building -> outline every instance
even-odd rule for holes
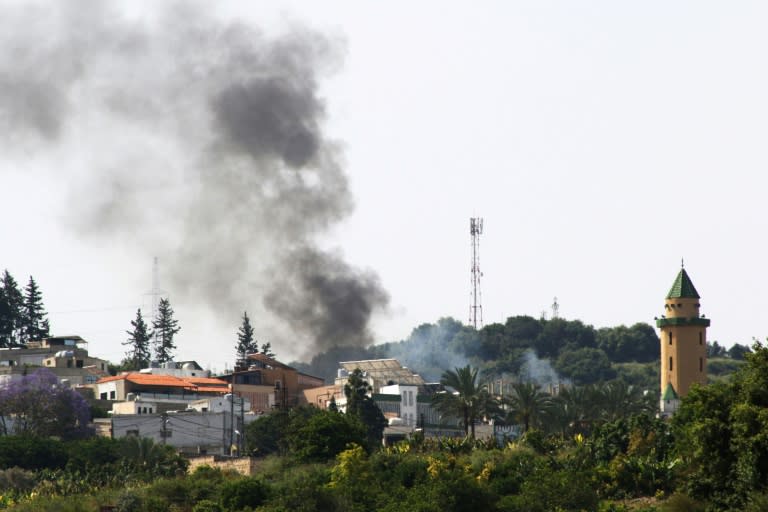
[[[428,436],[448,436],[463,435],[463,429],[458,428],[458,418],[443,418],[432,404],[435,393],[443,391],[441,384],[427,384],[423,378],[408,368],[403,366],[395,359],[378,359],[340,362],[334,385],[305,390],[304,395],[307,403],[325,409],[329,406],[332,397],[340,411],[346,410],[346,397],[343,390],[350,373],[359,369],[362,373],[362,377],[371,387],[371,397],[390,423],[384,432],[385,443],[409,436],[418,429]]]
[[[660,381],[661,394],[660,407],[662,415],[672,415],[678,408],[680,398],[686,396],[694,384],[705,384],[707,380],[707,350],[706,331],[711,321],[700,314],[700,297],[685,269],[681,268],[667,296],[664,304],[665,312],[661,317],[656,319],[657,326],[660,330],[661,356]]]
[[[343,387],[347,380],[350,373],[357,369],[362,370],[364,379],[370,384],[373,389],[373,393],[378,393],[381,387],[396,384],[422,386],[426,385],[424,379],[406,367],[402,366],[396,359],[378,359],[374,360],[367,360],[340,362],[335,385]]]
[[[0,349],[0,382],[10,382],[25,372],[27,367],[44,367],[51,371],[61,381],[66,381],[73,386],[77,386],[91,384],[108,375],[108,361],[90,356],[87,349],[88,343],[79,336],[56,336],[28,342],[24,347],[6,348]]]
[[[225,411],[213,412],[185,411],[184,412],[140,415],[136,414],[116,415],[111,418],[111,437],[120,438],[131,436],[152,438],[155,442],[172,446],[182,453],[190,455],[215,454],[220,455],[231,455],[241,453],[243,442],[243,425],[257,418],[253,415],[240,415]]]
[[[91,386],[94,390],[95,398],[114,402],[112,408],[114,414],[152,414],[172,410],[185,410],[192,402],[207,398],[222,396],[230,392],[228,382],[220,379],[204,377],[177,377],[170,375],[158,375],[140,372],[129,372],[120,375],[102,378]]]
[[[221,379],[232,383],[232,391],[235,395],[246,399],[251,405],[251,411],[258,413],[267,412],[273,409],[295,407],[304,401],[304,390],[318,387],[324,384],[323,379],[303,373],[262,353],[254,353],[247,356],[245,360],[240,361],[232,374],[221,376]]]

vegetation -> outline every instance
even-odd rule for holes
[[[499,410],[498,404],[490,395],[487,389],[478,382],[478,370],[467,366],[446,371],[441,378],[441,384],[449,389],[435,395],[434,404],[443,416],[458,418],[465,431],[465,435],[475,438],[475,423],[484,416],[497,415]]]
[[[0,433],[43,437],[56,436],[71,439],[83,437],[89,433],[87,425],[90,419],[90,408],[82,396],[71,388],[60,383],[55,375],[45,368],[40,368],[29,374],[0,387]]]
[[[141,309],[137,309],[136,318],[131,321],[132,330],[126,331],[129,336],[128,340],[122,344],[129,347],[128,351],[122,365],[126,370],[133,370],[137,371],[148,367],[151,359],[151,346],[150,344],[153,334],[149,329],[142,316]]]
[[[8,348],[20,346],[28,341],[41,339],[50,335],[50,327],[42,300],[42,294],[34,278],[30,276],[29,281],[23,292],[19,288],[17,282],[9,272],[5,270],[0,281],[0,348]]]
[[[346,407],[346,413],[356,418],[364,425],[367,430],[367,438],[369,446],[374,447],[381,443],[383,432],[387,422],[380,409],[374,402],[371,396],[372,389],[368,382],[364,380],[361,369],[356,369],[348,376],[348,380],[344,387],[344,391],[347,402]]]
[[[244,360],[248,354],[258,352],[258,343],[255,339],[254,334],[254,330],[250,322],[247,312],[243,313],[242,321],[237,334],[236,357],[239,360]]]
[[[180,331],[179,323],[174,317],[174,313],[172,308],[168,299],[162,298],[159,303],[157,315],[153,322],[155,341],[154,347],[156,360],[161,363],[172,361],[176,347],[174,340],[175,335]]]

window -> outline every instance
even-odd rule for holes
[[[109,396],[110,399],[112,400],[116,399],[116,392],[114,391],[110,391]]]
[[[149,409],[149,414],[152,414],[153,412],[153,410],[151,406]]]
[[[699,359],[699,371],[702,372],[703,372],[703,359],[701,356]]]
[[[409,406],[413,406],[413,391],[408,391],[409,402]]]
[[[700,330],[699,335],[699,345],[703,345],[703,334]]]
[[[67,368],[72,368],[72,360],[67,360]]]
[[[403,406],[407,406],[407,393],[408,392],[404,391],[402,393],[402,404]]]
[[[103,400],[107,400],[108,398],[108,394],[105,392],[101,393],[100,394],[100,399]]]
[[[133,436],[134,437],[138,437],[139,435],[139,430],[137,429],[133,429],[135,430],[127,430],[126,432],[126,436],[129,437]]]
[[[670,331],[668,334],[668,344],[671,345],[672,345],[673,341],[672,334]]]
[[[79,368],[83,368],[84,364],[84,361],[82,360],[77,360],[76,363],[76,367]]]
[[[672,371],[673,369],[673,359],[670,355],[669,360],[669,371]]]

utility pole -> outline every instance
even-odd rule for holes
[[[470,219],[470,227],[472,254],[471,269],[471,301],[469,315],[469,324],[478,329],[478,323],[481,329],[483,322],[482,313],[482,305],[481,282],[482,273],[480,269],[479,258],[480,257],[479,246],[480,236],[483,231],[483,219],[474,217]]]
[[[229,454],[231,457],[232,448],[234,441],[234,397],[235,399],[234,390],[229,395],[231,408],[230,409],[230,431]]]
[[[238,456],[242,456],[244,445],[243,439],[245,434],[244,427],[244,397],[240,396],[240,419],[239,430],[240,434],[238,438]]]
[[[167,427],[169,420],[167,412],[165,412],[161,414],[161,421],[162,423],[161,428],[161,432],[162,444],[165,445],[168,434]]]

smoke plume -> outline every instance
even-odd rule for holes
[[[267,337],[293,354],[307,354],[336,345],[365,345],[372,341],[369,324],[372,313],[386,309],[389,300],[375,273],[347,264],[339,252],[321,248],[321,236],[352,211],[353,203],[338,144],[324,136],[325,105],[318,91],[319,81],[339,66],[344,48],[337,40],[295,26],[289,33],[269,37],[251,25],[217,18],[206,4],[178,5],[139,19],[124,15],[107,2],[67,0],[42,6],[4,7],[0,15],[4,22],[0,73],[0,137],[20,155],[30,151],[55,151],[75,156],[66,168],[69,206],[65,222],[80,236],[130,246],[149,261],[156,254],[172,268],[165,287],[188,302],[199,302],[231,323],[246,309],[259,309],[260,327],[269,326]],[[288,348],[289,339],[303,344]]]

